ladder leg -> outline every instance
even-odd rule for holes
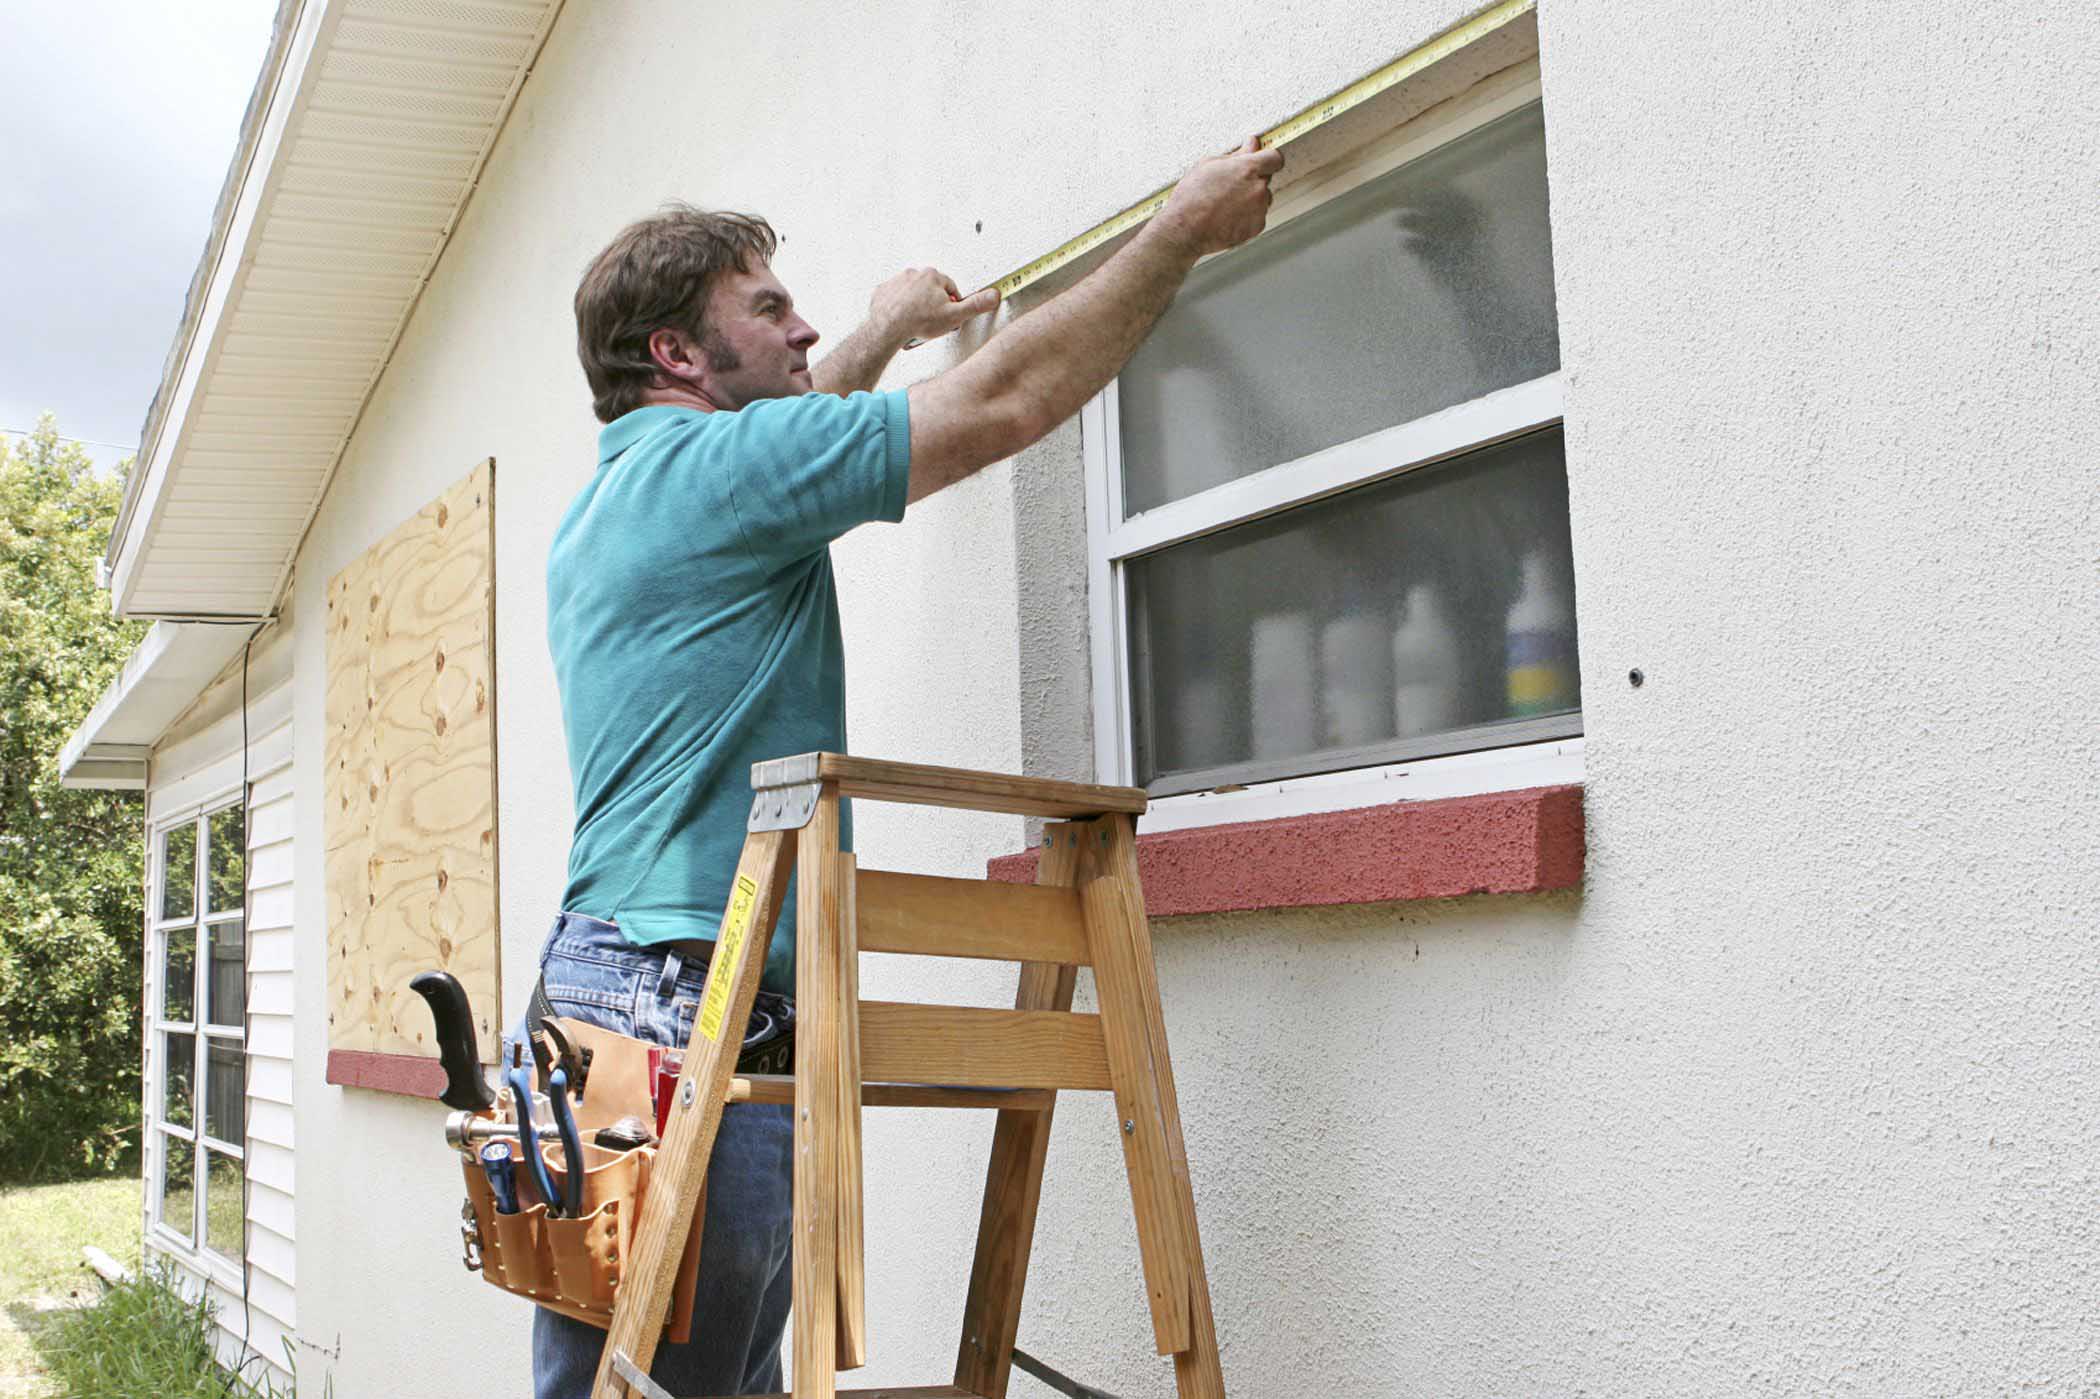
[[[1053,1113],[1048,1106],[1040,1111],[1001,1110],[997,1116],[955,1374],[956,1387],[990,1399],[1004,1399],[1007,1391]],[[1076,968],[1067,965],[1022,963],[1016,1009],[1069,1011],[1075,990]],[[1046,826],[1037,883],[1070,887],[1076,880],[1080,834],[1086,826],[1063,821]]]
[[[1180,1399],[1223,1399],[1224,1389],[1210,1302],[1130,819],[1118,814],[1092,822],[1092,838],[1082,844],[1082,905],[1089,938],[1158,1351],[1173,1355]]]
[[[837,1369],[850,1370],[866,1365],[865,1268],[861,1069],[859,1031],[857,892],[857,861],[848,853],[838,856],[841,914],[838,921],[839,1001],[839,1126]]]
[[[615,1304],[592,1392],[595,1399],[622,1399],[629,1387],[613,1371],[613,1356],[621,1352],[644,1374],[652,1364],[673,1297],[677,1274],[701,1194],[727,1094],[785,891],[792,856],[791,831],[768,831],[749,834],[739,862],[702,1003],[685,1052],[683,1068]]]
[[[836,783],[825,783],[810,821],[798,835],[797,983],[793,1200],[793,1399],[835,1399],[838,1334],[838,1199],[840,1152],[841,890],[839,852],[839,800]]]

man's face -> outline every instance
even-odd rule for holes
[[[820,335],[795,312],[791,296],[766,264],[760,263],[753,270],[733,272],[718,279],[712,290],[705,320],[709,331],[703,345],[703,386],[709,399],[725,410],[735,410],[757,400],[805,394],[814,391],[807,357]]]

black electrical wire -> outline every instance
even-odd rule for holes
[[[252,1348],[251,1254],[248,1233],[251,1143],[248,1102],[250,1051],[252,1040],[252,1005],[250,959],[253,938],[248,895],[248,854],[251,842],[252,801],[250,792],[249,673],[253,641],[269,623],[263,621],[248,637],[243,645],[241,679],[241,769],[240,796],[242,819],[241,867],[243,888],[242,967],[243,1026],[242,1057],[242,1226],[241,1255],[243,1326],[238,1362],[227,1373],[222,1393],[231,1399],[234,1384],[251,1364],[268,1361]]]

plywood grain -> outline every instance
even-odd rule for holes
[[[331,1050],[436,1056],[429,1010],[407,985],[418,972],[441,968],[457,978],[468,994],[484,1062],[495,1060],[499,1028],[494,640],[494,463],[488,460],[334,576],[327,589],[324,818],[328,957],[329,1043]]]

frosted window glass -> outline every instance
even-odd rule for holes
[[[1553,371],[1559,366],[1541,109],[1534,103],[1282,225],[1246,248],[1197,269],[1118,382],[1126,514],[1135,514],[1231,480]]]
[[[1159,790],[1190,790],[1230,780],[1262,780],[1275,765],[1296,772],[1339,770],[1389,755],[1460,751],[1514,741],[1513,722],[1563,718],[1556,731],[1579,732],[1574,596],[1561,431],[1555,428],[1135,559],[1127,566],[1131,607],[1134,749],[1138,781]]]

